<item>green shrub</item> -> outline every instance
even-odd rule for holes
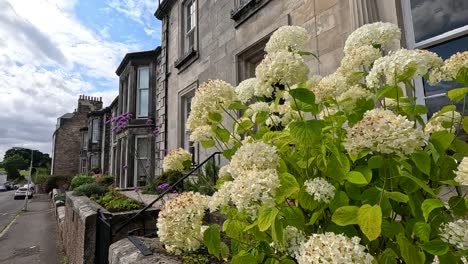
[[[85,196],[90,197],[94,195],[100,196],[105,194],[108,190],[109,189],[105,186],[100,186],[94,182],[92,183],[88,183],[80,186],[74,189],[73,194],[73,195],[78,196]]]
[[[73,178],[71,182],[71,190],[73,190],[82,185],[91,183],[95,183],[95,178],[91,176],[81,175],[80,175],[73,177]]]
[[[165,190],[163,189],[161,190],[157,189],[158,186],[165,183],[171,185],[178,181],[183,175],[181,172],[175,171],[168,171],[170,172],[165,172],[151,181],[152,182],[144,187],[143,186],[142,192],[145,194],[157,194],[161,193]],[[176,187],[177,192],[182,190],[182,184]]]
[[[47,178],[43,185],[45,187],[43,187],[45,192],[48,193],[53,189],[55,188],[59,189],[63,187],[66,188],[70,185],[70,181],[71,181],[70,177],[60,176],[51,176]]]
[[[102,175],[100,176],[96,176],[96,183],[100,185],[109,186],[113,184],[114,182],[114,176],[110,175]]]
[[[198,192],[205,195],[212,195],[216,191],[215,187],[219,168],[214,162],[213,160],[209,160],[200,170],[200,172],[198,172],[196,181],[194,182],[187,180],[184,183],[184,191],[191,191]]]
[[[109,211],[112,212],[127,211],[142,208],[142,204],[134,199],[129,198],[122,194],[114,190],[111,190],[104,195],[100,197],[96,195],[92,197],[92,199]]]

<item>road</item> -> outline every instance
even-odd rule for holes
[[[60,252],[57,248],[58,237],[57,230],[57,225],[54,216],[54,212],[48,198],[48,194],[35,194],[28,205],[28,211],[20,213],[11,226],[2,233],[0,233],[0,264],[31,264],[35,263],[54,264],[58,264],[58,253]],[[19,201],[19,205],[12,199],[5,202],[13,202],[18,208],[22,207],[24,200]],[[5,196],[14,195],[12,193]],[[2,203],[3,207],[7,206]]]
[[[14,191],[9,191],[5,192],[0,192],[0,232],[14,219],[18,211],[22,209],[24,205],[24,200],[15,200],[13,199],[14,193]]]

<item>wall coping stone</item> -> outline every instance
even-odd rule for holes
[[[155,263],[160,264],[180,264],[181,262],[176,256],[168,255],[160,241],[156,238],[150,238],[138,237],[153,253],[153,255],[147,256],[143,256],[139,250],[126,238],[118,241],[112,244],[109,249],[109,264],[128,264],[132,263],[145,264],[151,264]]]

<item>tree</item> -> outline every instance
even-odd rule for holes
[[[50,167],[51,159],[48,154],[40,152],[41,151],[34,150],[33,153],[33,167],[42,167],[46,168]],[[19,155],[20,156],[29,164],[31,156],[31,150],[29,149],[17,148],[19,149],[11,148],[5,152],[4,159],[5,160],[15,155]]]
[[[4,168],[7,173],[7,176],[10,180],[19,178],[20,176],[19,170],[22,170],[28,168],[28,163],[21,155],[15,154],[4,159],[3,164],[2,162]]]

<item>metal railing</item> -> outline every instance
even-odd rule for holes
[[[173,184],[162,192],[159,196],[130,218],[117,228],[115,229],[114,236],[123,229],[129,224],[153,206],[157,202],[161,200],[167,194],[175,190],[177,186],[181,184],[183,185],[184,181],[201,169],[204,165],[210,161],[215,159],[215,157],[223,153],[219,152],[216,152],[212,154],[202,162],[195,167],[190,170],[189,172],[179,179]],[[144,255],[148,254],[149,249],[140,241],[133,235],[140,231],[138,228],[129,232],[128,233],[128,238]],[[217,173],[213,182],[216,183],[217,177]],[[144,232],[144,225],[142,228]],[[155,234],[156,232],[151,233]]]
[[[112,240],[112,216],[106,217],[100,209],[97,209],[96,226],[96,236],[95,259],[95,264],[108,264],[108,253]]]

